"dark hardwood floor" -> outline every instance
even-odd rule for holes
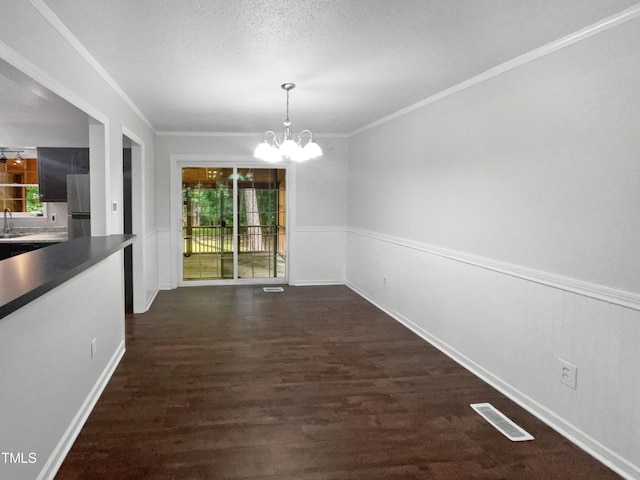
[[[617,479],[621,478],[346,287],[286,287],[285,293],[264,293],[260,287],[224,287],[185,288],[160,292],[149,313],[127,317],[127,352],[59,471],[56,480],[172,480],[225,479],[283,480],[402,479],[501,479],[536,480]],[[533,442],[510,442],[468,406],[477,402],[490,402],[535,437]]]

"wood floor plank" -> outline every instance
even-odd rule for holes
[[[286,287],[284,293],[266,293],[256,286],[184,288],[160,293],[148,314],[127,316],[127,352],[55,478],[59,480],[146,479],[152,480],[241,479],[265,480],[444,479],[619,479],[620,477],[346,287]],[[510,442],[468,407],[475,402],[490,402],[536,437],[533,442]]]

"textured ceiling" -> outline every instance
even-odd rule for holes
[[[279,85],[285,82],[295,82],[298,87],[291,93],[291,118],[295,131],[305,127],[317,132],[346,134],[504,62],[582,28],[633,5],[637,0],[234,0],[44,0],[49,7],[122,88],[158,131],[225,132],[258,132],[279,127],[284,119],[285,96]]]

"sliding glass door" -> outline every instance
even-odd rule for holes
[[[239,168],[238,172],[237,191],[239,216],[238,221],[238,277],[243,278],[285,278],[286,249],[285,194],[285,169],[251,169],[245,172]]]
[[[211,165],[204,167],[182,167],[182,220],[183,224],[182,271],[183,282],[222,281],[228,282],[275,279],[286,282],[286,169],[228,167]]]

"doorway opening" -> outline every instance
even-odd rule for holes
[[[286,253],[287,247],[286,216],[286,169],[245,167],[222,165],[181,167],[182,199],[182,279],[184,283],[201,281],[224,282],[263,282],[267,280],[285,283],[287,275]]]
[[[122,139],[123,143],[123,234],[133,234],[132,195],[132,141],[123,135]],[[125,313],[133,313],[134,308],[133,303],[134,299],[133,270],[133,245],[128,245],[124,250],[124,277]]]
[[[143,141],[132,132],[123,127],[122,134],[122,152],[123,156],[122,171],[123,188],[122,207],[122,233],[137,235],[136,242],[124,249],[124,275],[126,312],[143,313],[149,308],[149,293],[145,288],[145,239],[144,214],[145,183],[143,179],[143,162],[145,146]]]

